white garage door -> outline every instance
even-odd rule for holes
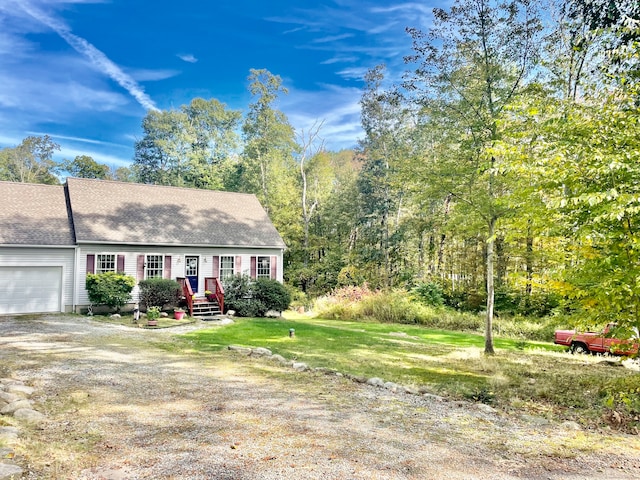
[[[61,312],[62,267],[0,267],[0,314],[31,313]]]

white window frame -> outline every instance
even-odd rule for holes
[[[98,274],[110,272],[116,272],[117,268],[117,255],[110,253],[99,253],[95,255],[94,273]],[[112,264],[112,268],[104,268],[107,263]],[[107,257],[112,257],[109,259],[105,258]]]
[[[154,254],[145,254],[145,279],[156,278],[164,278],[164,255]],[[151,268],[152,258],[153,257],[154,266]],[[149,273],[153,273],[152,275]]]
[[[219,273],[220,281],[224,283],[226,282],[230,282],[235,274],[235,256],[229,255],[220,255]],[[225,261],[228,262],[230,261],[230,265],[225,265]]]
[[[257,256],[256,259],[256,279],[264,278],[269,279],[271,278],[271,256]],[[260,263],[266,262],[266,266]]]

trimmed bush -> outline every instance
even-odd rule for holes
[[[291,302],[291,295],[284,285],[275,280],[269,279],[258,279],[254,285],[254,298],[262,304],[263,304],[266,309],[263,314],[270,310],[274,310],[280,312],[287,310]]]
[[[275,280],[267,279],[262,279],[255,281],[246,276],[235,276],[225,289],[225,307],[229,310],[234,310],[238,316],[247,317],[263,316],[270,310],[283,311],[287,309],[291,301],[291,296],[284,285]]]
[[[153,278],[139,282],[140,294],[140,302],[147,308],[154,306],[160,306],[161,308],[166,305],[173,306],[177,305],[180,297],[180,286],[178,282],[174,280],[158,278]]]
[[[136,282],[134,278],[130,276],[113,272],[107,272],[99,274],[87,274],[85,285],[90,300],[93,304],[100,305],[106,305],[119,311],[131,298],[131,294]]]

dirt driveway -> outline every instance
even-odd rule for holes
[[[36,388],[35,408],[48,416],[47,422],[33,429],[22,425],[15,460],[24,470],[27,479],[498,479],[640,478],[640,443],[637,436],[615,437],[550,424],[538,419],[485,411],[471,404],[390,392],[332,375],[294,371],[268,360],[248,358],[236,353],[199,354],[168,346],[175,331],[153,331],[103,324],[73,315],[23,318],[0,317],[0,374],[17,378]],[[0,417],[6,426],[8,417]]]

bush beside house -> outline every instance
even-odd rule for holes
[[[140,301],[147,309],[152,306],[158,306],[161,308],[168,305],[172,307],[177,305],[180,297],[180,286],[178,282],[174,280],[158,278],[144,280],[139,282],[140,296]]]
[[[132,277],[124,274],[112,272],[106,272],[98,274],[87,274],[85,286],[90,300],[94,305],[105,305],[118,311],[131,299],[131,293],[137,281]]]
[[[232,280],[225,288],[225,305],[228,310],[234,310],[237,316],[246,317],[263,317],[270,310],[281,312],[287,309],[291,301],[291,295],[284,285],[275,280],[267,279],[263,279],[253,280],[246,276],[236,276]]]

